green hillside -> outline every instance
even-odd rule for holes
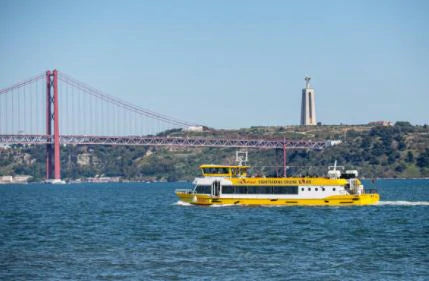
[[[319,151],[288,151],[288,175],[325,175],[328,165],[332,165],[336,159],[339,165],[343,165],[347,168],[358,168],[362,177],[429,177],[429,126],[413,126],[406,122],[398,122],[393,126],[389,127],[361,125],[349,126],[343,125],[323,126],[255,127],[237,130],[209,130],[199,133],[183,132],[179,130],[168,131],[161,134],[172,136],[197,136],[247,138],[274,138],[328,140],[341,140],[342,144]],[[65,146],[61,150],[62,179],[74,179],[99,176],[116,176],[130,180],[191,180],[199,174],[198,166],[204,163],[235,164],[235,149],[202,148],[94,146]],[[31,175],[35,181],[43,179],[45,150],[44,146],[14,146],[8,149],[0,149],[0,175]],[[283,150],[259,150],[249,149],[250,165],[255,167],[251,170],[254,174],[270,176],[282,173]]]

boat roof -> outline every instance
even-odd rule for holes
[[[208,164],[204,164],[199,167],[201,168],[250,168],[250,166],[246,166],[230,165],[224,165]]]

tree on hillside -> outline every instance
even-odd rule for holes
[[[429,166],[429,150],[427,147],[424,152],[420,154],[420,155],[417,159],[416,164],[421,168],[428,168]]]
[[[405,161],[409,163],[415,162],[414,161],[414,153],[413,155],[412,151],[408,151]]]
[[[409,128],[413,128],[413,126],[410,122],[406,121],[398,121],[396,122],[395,122],[394,126],[397,127]]]

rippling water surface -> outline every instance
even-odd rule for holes
[[[382,198],[379,206],[357,207],[200,207],[177,203],[174,188],[190,187],[187,183],[128,184],[32,185],[0,185],[0,279],[7,280],[234,280],[428,280],[429,272],[429,180],[383,180],[376,183]]]

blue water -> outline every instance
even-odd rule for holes
[[[263,280],[428,280],[429,272],[429,180],[385,180],[376,182],[383,202],[379,206],[357,207],[211,207],[183,206],[178,204],[173,189],[190,186],[182,183],[132,184],[90,184],[55,186],[45,185],[10,185],[0,186],[0,279],[7,280]]]

